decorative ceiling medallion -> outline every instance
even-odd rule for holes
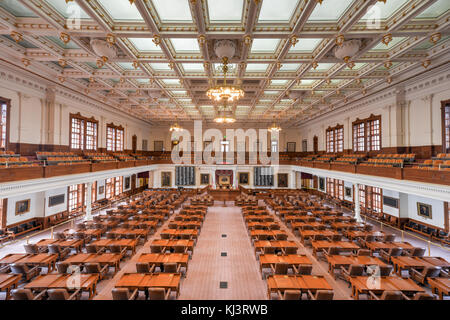
[[[423,60],[422,65],[425,69],[428,68],[428,67],[431,63],[430,59],[428,59],[424,61]]]
[[[293,47],[297,46],[296,45],[299,41],[295,35],[294,35],[290,38],[290,42]]]
[[[392,34],[390,33],[383,35],[382,40],[381,40],[384,45],[385,43],[386,47],[392,40]]]
[[[23,40],[23,38],[22,34],[15,31],[12,31],[10,35],[11,37],[12,38],[18,43]]]
[[[386,61],[384,64],[384,66],[388,69],[390,69],[391,65],[392,67],[392,63],[389,59],[389,61]]]
[[[68,44],[66,43],[70,42],[71,38],[70,35],[64,32],[61,32],[60,35],[60,40],[64,42],[64,44]]]
[[[340,34],[342,35],[338,35],[336,39],[336,45],[338,46],[342,46],[344,42],[345,38],[344,40],[344,35]]]
[[[157,46],[159,46],[161,42],[161,38],[160,36],[155,34],[153,37],[152,42]]]
[[[353,39],[355,40],[350,40],[342,42],[340,46],[335,46],[333,51],[336,58],[343,60],[347,63],[348,63],[353,56],[357,53],[359,49],[361,44],[361,40],[357,40]]]
[[[252,42],[252,39],[250,35],[245,35],[244,38],[244,43],[245,45],[250,46]]]
[[[204,46],[206,43],[206,39],[205,35],[202,35],[198,36],[198,41],[200,46]]]
[[[441,33],[438,32],[433,34],[430,37],[430,42],[433,42],[431,43],[436,44],[441,38]]]
[[[31,64],[30,60],[26,58],[22,58],[22,60],[21,60],[24,66],[27,67]]]
[[[59,65],[64,68],[66,65],[67,67],[67,61],[64,59],[59,59],[58,62]]]
[[[104,40],[98,39],[93,39],[90,41],[90,45],[92,49],[97,55],[101,57],[104,62],[106,62],[111,59],[113,59],[117,57],[117,53],[116,48],[115,46]]]

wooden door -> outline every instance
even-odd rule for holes
[[[137,149],[137,137],[138,136],[134,135],[132,137],[132,152],[135,153],[136,153]]]
[[[314,136],[313,141],[313,151],[316,155],[318,152],[318,137],[316,136]]]

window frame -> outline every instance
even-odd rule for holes
[[[6,123],[1,125],[0,128],[1,132],[0,133],[2,135],[0,138],[0,149],[9,150],[10,127],[10,118],[11,104],[11,100],[6,98],[0,97],[0,106],[5,105],[6,105],[6,120],[5,118]],[[3,127],[5,131],[5,134],[4,145],[2,145],[3,143]],[[3,113],[3,110],[0,111]],[[0,121],[1,123],[1,118]]]
[[[352,124],[352,148],[353,152],[381,152],[382,148],[382,122],[381,115],[375,115],[371,114],[368,118],[362,119],[357,118]],[[378,123],[375,135],[373,128],[375,122],[379,122]],[[373,149],[374,140],[376,140],[376,150]]]
[[[110,152],[124,152],[125,134],[124,128],[120,125],[118,126],[111,123],[106,125],[106,150]],[[120,139],[118,139],[118,132],[122,133]],[[110,139],[110,130],[112,132],[112,136]],[[120,148],[118,148],[118,145],[120,141]],[[109,140],[112,139],[112,141]]]
[[[443,100],[445,101],[441,101],[441,116],[442,126],[441,124],[442,132],[442,152],[445,153],[450,153],[450,100]],[[447,115],[449,117],[446,119]],[[448,119],[448,123],[446,123],[447,121]]]
[[[70,150],[75,151],[98,151],[99,127],[99,121],[92,117],[90,118],[82,116],[80,113],[75,113],[77,114],[70,113],[69,118],[70,127],[69,130],[69,146]],[[74,133],[73,122],[73,118],[83,123],[80,125],[79,140],[80,148],[73,148],[73,137]],[[88,136],[96,136],[92,141],[95,148],[87,148],[88,135],[87,133],[88,123],[92,123],[96,127],[93,131],[94,134]]]
[[[328,127],[326,130],[326,152],[329,153],[343,153],[344,151],[344,126],[339,124],[335,125],[337,126],[332,127]]]

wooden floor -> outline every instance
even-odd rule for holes
[[[192,258],[189,262],[189,270],[181,282],[180,300],[234,300],[247,299],[252,300],[267,299],[267,285],[260,272],[258,260],[255,255],[253,247],[245,226],[240,207],[235,207],[232,202],[227,202],[226,206],[221,202],[216,201],[214,206],[209,208],[196,244]],[[280,224],[282,229],[286,231],[290,240],[294,240],[299,246],[298,254],[306,254],[313,263],[313,275],[323,275],[334,289],[334,299],[346,300],[350,298],[351,291],[346,282],[333,279],[327,271],[327,262],[316,259],[312,254],[312,250],[308,247],[304,247],[300,240],[279,218],[274,217]],[[144,245],[139,246],[135,255],[121,262],[121,270],[116,274],[98,283],[97,288],[97,294],[93,300],[107,300],[112,299],[111,290],[124,272],[136,272],[135,264],[140,254],[150,252],[150,244],[153,239],[158,238],[161,231],[166,228],[169,221],[165,221],[163,225],[159,227],[156,233],[150,236]],[[19,253],[24,252],[23,245],[26,241],[22,240],[0,249],[0,258],[9,253]],[[450,261],[449,250],[433,247],[430,255],[442,257]],[[421,247],[428,247],[425,242],[406,235],[404,240]],[[30,238],[30,243],[34,243],[43,238],[50,238],[50,233],[44,233]],[[220,282],[227,282],[227,288],[220,288]],[[59,230],[70,228],[70,224],[58,228]],[[5,292],[0,293],[0,299],[4,299]],[[226,258],[221,256],[221,252],[227,252]],[[398,239],[401,239],[401,234],[397,233]],[[261,200],[259,205],[265,205]],[[144,299],[143,293],[139,299]],[[88,299],[85,294],[82,299]],[[379,228],[375,223],[375,230]],[[227,237],[222,237],[223,233]]]

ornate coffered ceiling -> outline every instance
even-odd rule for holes
[[[450,35],[450,2],[446,0],[155,0],[1,0],[0,5],[0,57],[129,113],[137,118],[170,123],[177,117],[179,121],[199,119],[212,122],[218,109],[205,94],[209,87],[221,82],[220,60],[214,53],[214,43],[220,39],[230,39],[236,42],[236,54],[230,62],[232,69],[227,79],[232,83],[241,85],[245,92],[245,97],[232,107],[238,123],[271,122],[275,118],[284,126],[298,125],[341,106],[381,88],[395,84],[407,72],[421,73],[432,67],[435,60],[449,55]],[[347,40],[359,40],[359,50],[346,62],[335,57],[334,48]],[[108,58],[98,55],[103,50],[94,49],[91,44],[93,39],[104,40],[115,47],[116,56]]]

